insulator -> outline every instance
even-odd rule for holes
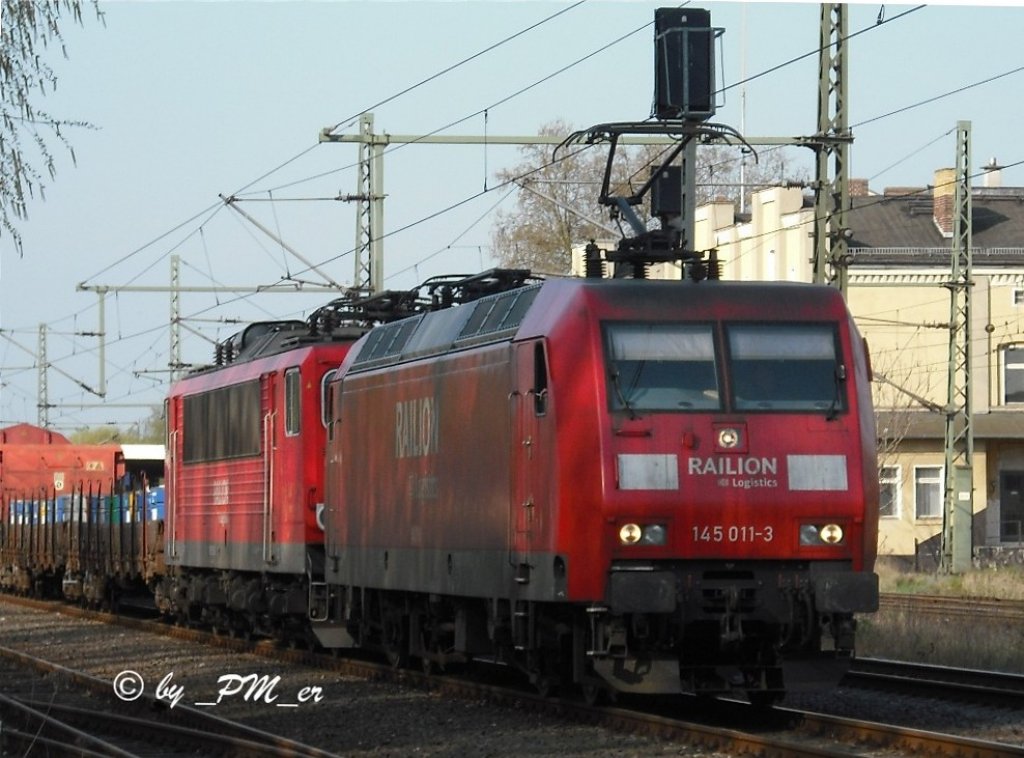
[[[585,274],[586,278],[604,278],[606,271],[605,261],[601,257],[601,250],[592,239],[586,247],[584,260],[585,266]]]
[[[717,256],[717,249],[711,249],[709,255],[707,276],[709,280],[717,281],[721,279],[721,263]]]
[[[214,352],[214,363],[216,366],[220,366],[224,365],[224,361],[223,344],[218,342],[219,343],[215,343]]]
[[[336,311],[325,311],[319,314],[317,321],[317,331],[313,332],[316,334],[328,336],[332,334],[337,324],[338,315]]]

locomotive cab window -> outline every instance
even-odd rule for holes
[[[608,391],[611,407],[617,410],[677,411],[719,409],[720,403],[712,326],[708,325],[647,323],[643,324],[611,324],[606,326],[606,343],[608,363]]]
[[[728,328],[733,407],[737,410],[821,411],[834,414],[845,410],[845,366],[838,360],[836,333],[831,325],[801,324],[734,325]]]

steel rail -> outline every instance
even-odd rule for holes
[[[916,614],[941,615],[961,617],[973,617],[982,616],[991,620],[1024,621],[1024,601],[995,599],[991,598],[966,598],[946,596],[917,594],[884,593],[880,596],[879,611],[903,611]]]
[[[482,699],[495,704],[528,709],[579,722],[711,748],[733,754],[765,756],[849,757],[851,745],[879,747],[915,755],[971,756],[978,758],[1024,755],[1024,747],[859,720],[782,708],[767,711],[777,717],[769,735],[682,720],[674,716],[618,707],[590,707],[575,699],[544,698],[524,690],[446,676],[439,676],[358,659],[340,658],[305,650],[280,648],[269,641],[255,642],[215,635],[201,630],[113,616],[61,605],[28,601],[27,605],[149,632],[259,655],[280,661],[299,663],[366,679],[388,681],[423,688],[449,696]],[[731,723],[747,723],[765,713],[740,702],[727,705],[741,710],[729,716]],[[786,719],[791,739],[778,736],[778,719]],[[682,707],[677,700],[674,709]]]
[[[85,723],[99,724],[103,720],[125,726],[142,726],[154,732],[160,732],[175,740],[183,740],[223,749],[230,748],[252,757],[285,758],[338,758],[335,754],[229,720],[180,704],[172,710],[165,707],[157,698],[144,694],[131,704],[137,708],[146,706],[148,719],[137,719],[110,713],[85,711]],[[55,674],[77,686],[113,698],[113,685],[110,681],[4,646],[0,646],[0,656],[23,667],[49,674]],[[22,703],[0,694],[0,704],[28,714],[34,710],[31,704]],[[164,719],[174,719],[178,724],[153,722],[152,713],[161,713]],[[45,713],[39,712],[46,724],[59,728],[58,721]],[[53,712],[61,708],[58,704],[46,703],[46,707]],[[62,709],[67,716],[73,715],[75,709],[68,707]],[[123,708],[129,704],[117,700],[118,707]],[[63,728],[70,731],[76,728],[64,723]]]
[[[1019,707],[1024,703],[1024,675],[1010,673],[972,669],[952,668],[938,665],[873,658],[859,658],[854,660],[844,679],[844,683],[856,686],[872,686],[914,691],[927,691],[929,695],[942,694],[956,697],[983,698],[988,702],[1001,703]]]
[[[136,758],[136,754],[125,750],[109,740],[102,739],[93,733],[81,730],[51,715],[48,704],[42,704],[45,711],[31,704],[0,694],[0,714],[3,714],[4,729],[2,735],[4,739],[13,738],[24,747],[26,756],[33,745],[38,741],[45,740],[47,746],[53,748],[66,748],[68,754],[77,754],[80,749],[84,754],[108,756],[112,758]],[[23,729],[10,729],[11,720],[23,723]],[[57,739],[57,735],[61,735],[64,739]]]
[[[801,722],[800,729],[815,734],[849,743],[900,751],[912,756],[937,755],[953,758],[1007,758],[1014,756],[1024,756],[1024,747],[970,738],[860,720],[793,710],[788,712]],[[786,713],[788,709],[775,709]]]

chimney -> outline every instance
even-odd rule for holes
[[[983,167],[984,174],[982,180],[983,187],[988,188],[998,188],[1002,186],[1001,175],[1002,166],[998,165],[995,157],[992,157],[987,165]]]
[[[935,224],[944,238],[952,238],[953,232],[953,218],[956,184],[956,178],[955,169],[951,168],[937,169],[934,174],[933,199],[933,216]]]
[[[849,181],[849,193],[850,197],[867,197],[869,194],[869,180],[861,178],[851,178]]]

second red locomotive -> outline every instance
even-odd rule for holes
[[[167,574],[156,585],[156,603],[162,611],[234,632],[303,636],[307,623],[308,574],[321,564],[322,534],[318,521],[323,500],[323,463],[326,421],[322,412],[326,384],[362,328],[317,323],[321,315],[335,312],[328,306],[307,322],[296,321],[255,323],[219,347],[218,365],[194,373],[173,385],[167,402],[166,547]]]

